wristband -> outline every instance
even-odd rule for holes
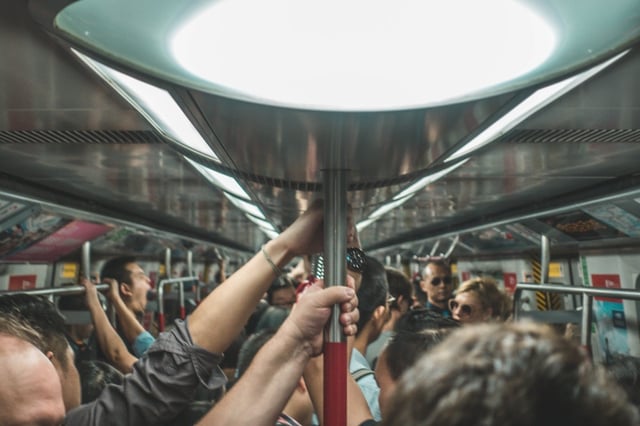
[[[271,267],[276,277],[282,276],[283,272],[273,261],[266,251],[263,244],[262,248],[261,246],[261,251],[264,257]]]

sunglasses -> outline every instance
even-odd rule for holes
[[[452,281],[452,277],[450,276],[447,276],[443,277],[435,277],[430,281],[431,285],[436,286],[440,285],[442,283],[445,285],[451,285]]]
[[[460,310],[459,315],[464,316],[469,316],[473,313],[474,309],[471,305],[464,304],[460,304],[454,300],[450,300],[449,303],[449,307],[452,312],[457,309],[460,308]]]

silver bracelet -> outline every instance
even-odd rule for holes
[[[263,244],[261,248],[262,253],[264,257],[271,267],[276,277],[276,278],[282,275],[284,273],[283,272],[273,261],[266,251]]]

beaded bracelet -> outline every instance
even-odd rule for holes
[[[282,276],[283,272],[273,261],[264,248],[264,244],[261,248],[262,253],[264,257],[271,267],[276,277]]]

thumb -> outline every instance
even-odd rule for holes
[[[318,293],[317,305],[324,307],[330,307],[336,304],[347,302],[353,298],[356,292],[351,288],[343,286],[333,286],[324,289]]]

